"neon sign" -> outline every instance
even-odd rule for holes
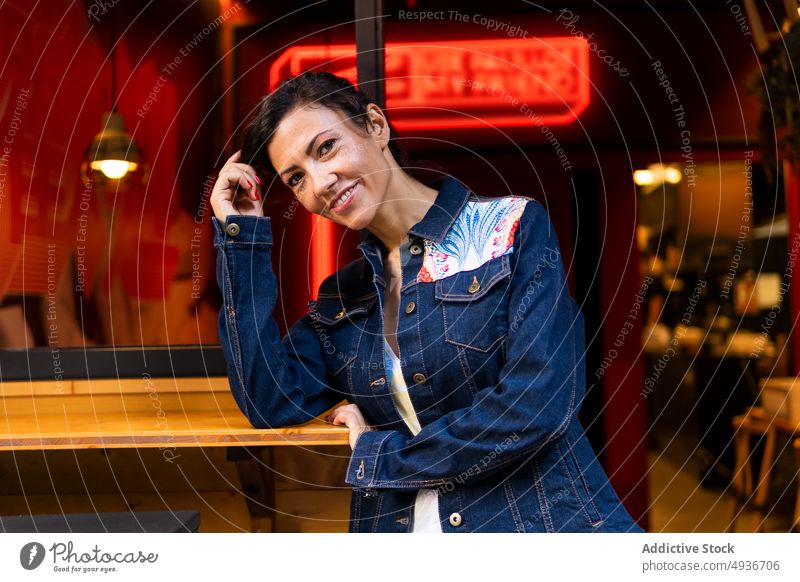
[[[522,39],[480,40],[413,43],[387,43],[385,48],[386,106],[394,125],[399,129],[436,129],[565,125],[574,121],[587,107],[590,99],[589,52],[586,40],[570,36]],[[291,47],[270,66],[270,91],[283,80],[306,70],[326,70],[356,83],[356,45],[314,45]]]

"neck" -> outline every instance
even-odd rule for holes
[[[426,186],[398,168],[390,175],[392,175],[388,188],[386,198],[367,229],[381,240],[390,252],[398,248],[407,237],[408,230],[422,220],[434,202],[438,194],[436,190]]]

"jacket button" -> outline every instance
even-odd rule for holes
[[[449,520],[450,524],[455,527],[458,527],[462,522],[462,518],[460,514],[461,513],[455,512],[450,515]]]
[[[415,309],[416,305],[414,301],[410,301],[406,306],[405,310],[406,314],[412,314]]]
[[[238,224],[234,223],[229,223],[226,227],[226,231],[228,235],[233,236],[235,236],[239,234],[240,230],[240,228]]]
[[[480,288],[481,286],[475,275],[473,279],[473,280],[468,289],[468,292],[472,294],[476,293]]]
[[[413,376],[413,381],[417,384],[421,384],[425,382],[426,382],[426,377],[424,374],[420,373],[415,373]]]
[[[338,320],[345,316],[346,311],[343,309],[337,313],[334,317],[335,320]]]
[[[418,244],[412,244],[409,249],[410,253],[413,255],[418,255],[422,253],[422,247]]]

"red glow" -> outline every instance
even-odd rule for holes
[[[312,224],[312,298],[316,300],[318,288],[324,279],[336,270],[334,256],[334,223],[328,219],[324,218],[320,216],[311,214]]]
[[[420,130],[491,127],[516,127],[570,124],[589,105],[589,50],[585,40],[573,37],[546,37],[525,39],[481,40],[386,44],[386,107],[397,130],[414,129]],[[356,83],[355,45],[315,45],[293,47],[284,52],[270,68],[270,91],[282,80],[307,70],[327,70]]]

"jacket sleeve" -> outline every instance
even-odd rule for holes
[[[219,313],[218,330],[227,365],[230,388],[239,407],[255,428],[275,428],[307,422],[342,400],[346,396],[332,388],[320,342],[308,314],[297,321],[282,341],[272,313],[277,299],[277,282],[271,264],[272,236],[270,218],[264,217],[230,215],[223,228],[213,216],[217,282],[223,296],[223,305]]]
[[[413,438],[396,431],[371,431],[362,433],[357,440],[347,472],[346,482],[357,487],[392,489],[438,487],[454,481],[460,484],[485,479],[513,462],[531,456],[563,434],[577,412],[585,387],[584,369],[583,318],[568,289],[555,233],[543,207],[535,201],[529,201],[521,217],[514,243],[512,278],[509,288],[508,330],[505,361],[496,384],[480,387],[469,407],[450,411],[424,427]]]

